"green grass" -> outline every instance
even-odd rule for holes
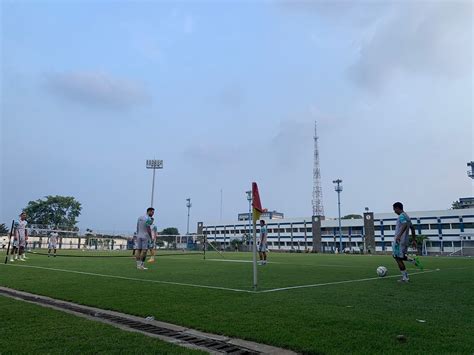
[[[346,352],[363,354],[374,353],[472,353],[474,349],[473,327],[474,292],[473,283],[474,259],[456,258],[425,257],[424,264],[427,269],[438,271],[411,276],[411,284],[399,284],[396,278],[389,278],[262,293],[250,293],[130,280],[48,270],[10,266],[0,267],[0,285],[79,303],[123,312],[145,317],[151,315],[157,319],[210,332],[232,336],[292,349],[299,352],[333,354]],[[51,258],[30,254],[30,261],[20,264],[117,276],[135,279],[164,281],[221,287],[252,291],[252,267],[251,263],[222,262],[202,259],[199,255],[162,257],[146,271],[136,270],[132,258]],[[394,260],[388,256],[377,256],[302,254],[281,254],[271,253],[269,259],[274,263],[259,267],[259,291],[302,285],[326,283],[375,277],[375,268],[381,264],[389,268],[389,276],[398,274]],[[250,260],[252,255],[245,253],[225,253],[225,259]],[[395,337],[400,334],[407,336],[407,342],[399,343]],[[208,258],[221,259],[216,253],[209,253]],[[427,320],[421,324],[417,319]]]
[[[0,354],[37,354],[41,353],[56,354],[84,354],[88,353],[103,354],[135,353],[140,354],[148,353],[171,354],[204,354],[204,352],[196,351],[174,345],[140,334],[123,331],[108,325],[88,320],[58,311],[0,296],[0,309],[2,316],[2,321],[0,327]]]

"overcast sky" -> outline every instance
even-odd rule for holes
[[[151,1],[1,1],[1,190],[0,223],[9,223],[29,201],[53,194],[74,196],[83,204],[80,227],[107,230],[131,230],[150,203],[152,172],[145,169],[145,159],[164,159],[164,170],[157,171],[155,204],[159,229],[175,225],[184,233],[186,226],[186,198],[192,198],[191,232],[198,221],[213,223],[220,220],[220,191],[223,191],[222,220],[235,221],[238,213],[247,211],[246,191],[257,181],[263,206],[292,217],[311,216],[314,120],[318,121],[324,208],[328,217],[337,215],[337,197],[331,180],[343,179],[342,214],[362,213],[365,206],[376,212],[389,212],[394,201],[404,202],[408,211],[446,209],[459,197],[473,195],[473,184],[466,176],[467,162],[474,159],[473,133],[473,6],[471,1],[368,2],[198,1],[177,2]]]

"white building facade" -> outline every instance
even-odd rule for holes
[[[276,220],[266,219],[268,231],[268,246],[271,251],[303,251],[334,252],[337,247],[339,251],[339,236],[338,219],[323,219],[316,222],[310,217],[302,218],[288,218]],[[474,208],[467,209],[407,212],[410,217],[418,235],[424,235],[428,237],[426,244],[427,250],[434,253],[454,253],[461,248],[463,242],[474,242]],[[397,216],[393,213],[365,213],[363,219],[341,219],[342,244],[344,250],[355,251],[390,252],[395,230]],[[209,242],[215,242],[223,248],[228,247],[233,239],[248,240],[252,232],[248,221],[237,221],[232,223],[204,224],[198,225],[198,234],[205,234]],[[257,224],[257,233],[260,228]]]

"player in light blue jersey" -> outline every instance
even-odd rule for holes
[[[144,262],[146,258],[146,254],[148,249],[148,243],[152,236],[151,227],[153,223],[154,208],[151,207],[147,209],[146,215],[139,217],[137,222],[136,237],[136,250],[135,255],[136,257],[137,269],[144,270],[148,269],[144,266]]]
[[[412,258],[408,258],[409,232],[411,229],[413,242],[416,248],[416,234],[414,226],[413,226],[409,217],[403,210],[403,203],[397,202],[393,204],[393,211],[398,215],[394,239],[392,246],[392,254],[397,263],[402,275],[400,282],[409,282],[409,277],[404,262],[405,261],[411,262],[416,266],[422,268],[421,264],[418,257]]]

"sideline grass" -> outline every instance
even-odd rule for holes
[[[114,327],[29,303],[0,296],[0,311],[2,315],[2,321],[0,325],[0,354],[36,354],[40,353],[57,354],[83,354],[88,353],[101,354],[145,353],[174,354],[206,354],[204,352],[188,349],[174,345],[140,334],[123,331]]]
[[[117,279],[11,266],[0,267],[0,285],[70,301],[142,316],[152,315],[157,319],[210,332],[232,336],[292,349],[304,353],[447,353],[471,353],[474,348],[473,328],[474,291],[472,286],[474,260],[465,258],[424,258],[425,267],[429,269],[441,268],[439,272],[413,275],[411,284],[400,284],[393,278],[255,294]],[[30,254],[30,260],[23,264],[144,279],[251,290],[252,267],[250,263],[203,260],[202,256],[162,257],[146,271],[136,270],[132,258],[51,258]],[[377,265],[388,266],[390,275],[396,274],[394,262],[389,256],[367,256],[300,254],[272,254],[269,260],[275,262],[259,268],[259,289],[263,290],[374,277]],[[249,261],[252,255],[245,253],[225,253],[226,260]],[[407,343],[399,343],[396,338],[400,333],[407,337]],[[217,254],[208,253],[208,259],[221,259]],[[142,301],[138,305],[135,301],[138,292]],[[427,320],[420,324],[417,319]]]

